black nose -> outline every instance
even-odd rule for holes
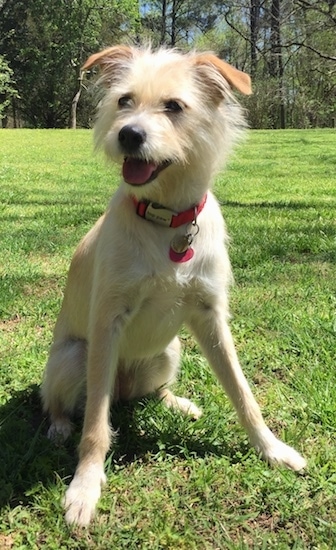
[[[142,144],[146,141],[146,133],[142,127],[135,125],[126,125],[120,130],[118,138],[124,152],[129,154],[133,154],[137,152]]]

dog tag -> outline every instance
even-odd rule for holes
[[[190,233],[183,235],[176,235],[172,240],[170,245],[172,250],[178,254],[182,254],[187,251],[190,247],[192,243],[193,239],[193,234],[192,236]]]
[[[160,205],[160,204],[150,202],[147,207],[145,213],[145,219],[152,221],[159,224],[163,226],[170,227],[173,217],[173,216],[177,214],[173,211]]]

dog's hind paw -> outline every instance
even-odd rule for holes
[[[61,444],[71,435],[73,428],[71,421],[67,418],[63,418],[54,421],[50,426],[47,435],[49,439],[57,444]]]
[[[178,410],[184,414],[189,416],[195,420],[196,420],[202,416],[202,411],[191,401],[189,399],[176,396],[169,390],[165,389],[160,392],[160,396],[164,404],[169,408],[176,410]]]
[[[66,492],[64,500],[64,506],[66,511],[65,518],[67,523],[73,526],[86,527],[94,517],[96,505],[101,493],[101,486],[106,480],[105,474],[97,467],[92,465],[83,473],[75,474],[75,476]]]
[[[175,396],[176,404],[174,408],[176,408],[182,412],[184,414],[191,417],[192,419],[196,420],[202,416],[202,412],[193,402],[188,399]]]

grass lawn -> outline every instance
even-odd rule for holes
[[[108,481],[99,504],[96,520],[89,529],[70,531],[64,522],[61,499],[77,463],[76,449],[80,435],[80,420],[75,435],[62,447],[57,448],[46,439],[47,422],[40,410],[38,389],[50,345],[53,326],[60,307],[68,265],[76,244],[102,213],[118,180],[118,172],[92,153],[92,135],[90,131],[4,130],[0,132],[0,417],[0,549],[171,549],[329,549],[336,545],[336,191],[336,131],[253,131],[218,180],[215,188],[232,238],[230,247],[235,279],[231,300],[232,328],[241,362],[271,429],[308,458],[308,471],[302,475],[280,469],[271,469],[255,455],[230,405],[192,339],[183,331],[184,352],[178,394],[192,397],[205,413],[196,423],[184,418],[151,400],[112,409],[113,424],[120,434],[106,462]]]

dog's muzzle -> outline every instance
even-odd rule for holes
[[[131,185],[137,186],[146,184],[154,180],[162,170],[171,164],[170,160],[166,160],[158,164],[153,161],[142,158],[141,151],[141,146],[145,143],[147,136],[146,132],[141,126],[135,125],[125,125],[119,132],[118,138],[121,149],[125,155],[122,172],[123,176],[125,182]]]

